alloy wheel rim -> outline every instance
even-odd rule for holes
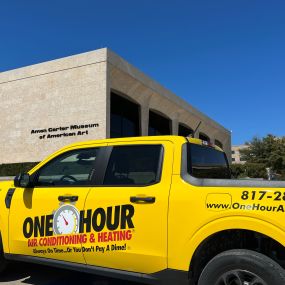
[[[269,285],[264,279],[254,273],[253,273],[249,271],[238,269],[229,271],[223,273],[216,283],[214,284],[217,285]]]

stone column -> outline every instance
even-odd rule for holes
[[[140,107],[140,111],[141,135],[144,136],[148,136],[149,118],[149,111],[150,101],[152,96],[148,94],[145,94],[144,98],[143,96],[143,100],[139,100]]]
[[[149,118],[149,104],[144,104],[142,105],[141,106],[141,120],[140,118],[141,124],[141,135],[143,136],[147,136],[148,134]]]
[[[172,121],[172,134],[174,135],[178,135],[178,129],[179,119],[177,116],[171,119]]]

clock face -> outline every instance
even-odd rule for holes
[[[53,227],[54,233],[58,235],[62,235],[73,234],[78,233],[79,227],[79,213],[77,209],[74,206],[70,205],[63,205],[55,212],[53,220]]]

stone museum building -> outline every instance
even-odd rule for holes
[[[40,161],[53,152],[67,144],[87,140],[133,136],[162,135],[172,134],[186,136],[190,135],[201,122],[195,136],[219,145],[225,150],[229,158],[231,157],[231,135],[228,130],[144,74],[136,68],[108,49],[105,48],[89,52],[21,68],[0,73],[0,164],[11,163]]]

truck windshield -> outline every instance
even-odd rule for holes
[[[227,179],[231,178],[231,174],[228,163],[225,153],[217,150],[211,147],[198,145],[188,143],[187,160],[187,169],[189,174],[197,178],[206,178]]]

